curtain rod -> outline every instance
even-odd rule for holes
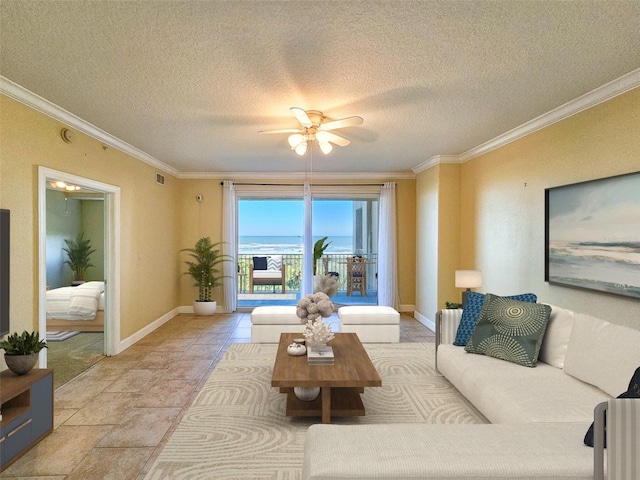
[[[250,183],[234,182],[233,181],[234,185],[249,186],[304,186],[304,183]],[[320,183],[314,183],[310,186],[330,186],[334,187],[341,186],[378,186],[382,187],[385,184],[368,184],[360,183],[352,184],[342,183],[338,184]],[[225,185],[221,180],[220,185]]]

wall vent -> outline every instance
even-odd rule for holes
[[[163,174],[156,172],[156,183],[160,185],[164,185],[165,183],[165,177]]]

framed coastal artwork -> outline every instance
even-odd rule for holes
[[[640,171],[629,174],[545,189],[545,230],[546,252],[545,280],[549,283],[593,290],[631,297],[640,299]]]

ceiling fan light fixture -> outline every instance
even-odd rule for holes
[[[303,141],[297,145],[294,150],[298,155],[302,156],[306,153],[307,147],[307,142],[305,141]]]
[[[288,137],[288,142],[290,146],[294,149],[301,143],[304,141],[304,136],[298,133],[294,134],[293,134]]]
[[[328,142],[319,142],[320,148],[322,152],[326,155],[330,153],[331,152],[333,148],[331,144]]]

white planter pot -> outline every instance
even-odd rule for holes
[[[313,275],[312,288],[313,286],[313,293],[317,293],[320,286],[320,283],[323,276],[321,275]]]
[[[197,315],[206,316],[210,316],[215,314],[217,307],[217,301],[204,302],[206,301],[194,301],[193,304],[194,313]]]

